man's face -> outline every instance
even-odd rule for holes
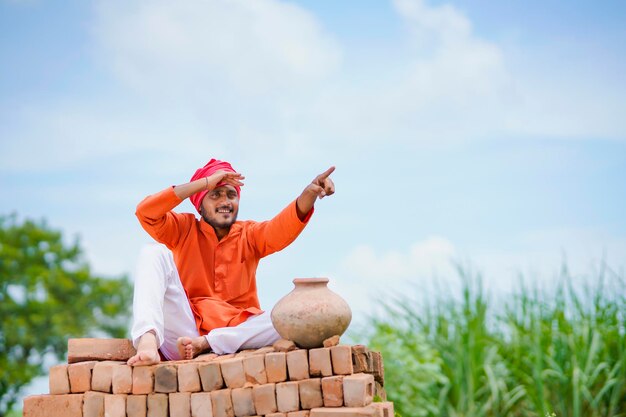
[[[205,221],[215,229],[224,229],[229,230],[231,225],[235,223],[238,212],[239,198],[237,192],[233,186],[225,185],[216,188],[208,192],[203,199],[201,207],[201,215]]]

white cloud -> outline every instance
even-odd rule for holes
[[[340,53],[333,40],[326,35],[314,17],[305,10],[289,3],[273,0],[260,0],[252,2],[243,0],[196,1],[181,2],[103,1],[99,3],[95,34],[106,52],[103,57],[125,81],[145,90],[155,89],[179,96],[222,93],[226,92],[244,94],[275,93],[276,89],[284,91],[316,81],[334,70],[339,61]]]

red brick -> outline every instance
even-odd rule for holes
[[[331,357],[329,348],[320,348],[316,349],[309,349],[309,372],[312,377],[329,376],[333,375]]]
[[[265,358],[266,373],[268,382],[283,382],[287,380],[286,352],[274,352],[272,353],[266,353]]]
[[[322,407],[324,405],[323,400],[321,386],[321,381],[319,378],[303,380],[298,382],[300,402],[301,408],[306,410],[318,407]]]
[[[213,413],[211,399],[211,394],[208,392],[201,393],[195,393],[191,394],[190,405],[191,403],[191,417],[213,417]]]
[[[348,407],[362,407],[371,403],[373,398],[374,390],[374,379],[373,375],[360,373],[343,377],[343,386],[344,404]]]
[[[279,412],[283,412],[298,411],[300,408],[299,394],[298,387],[298,382],[288,382],[280,383],[276,384],[276,394],[277,408]]]
[[[376,381],[383,385],[384,385],[384,372],[383,361],[381,353],[372,351],[367,354],[371,357],[372,365],[372,373]]]
[[[198,365],[198,371],[201,381],[203,391],[209,392],[214,390],[221,389],[224,385],[219,362],[210,362],[208,363],[202,363]]]
[[[310,410],[299,410],[301,411],[296,411],[287,413],[287,417],[309,417],[310,413]]]
[[[284,339],[280,339],[273,344],[273,348],[278,352],[288,352],[296,349],[297,348],[294,342],[289,340]]]
[[[254,354],[257,355],[262,355],[264,356],[265,354],[275,352],[275,350],[273,346],[264,346],[254,351]]]
[[[169,403],[168,395],[163,393],[156,393],[147,395],[147,417],[168,417],[169,413],[168,407]]]
[[[274,413],[266,414],[265,417],[287,417],[287,413],[283,413],[278,412]]]
[[[289,380],[294,381],[303,380],[309,378],[309,374],[308,357],[307,350],[303,349],[291,351],[286,354]]]
[[[91,390],[98,391],[106,393],[110,393],[112,388],[112,371],[113,367],[121,365],[120,362],[107,361],[103,361],[95,364],[92,373]]]
[[[197,392],[201,391],[201,384],[199,375],[198,370],[198,364],[193,362],[185,363],[178,365],[178,392]]]
[[[85,362],[72,364],[68,366],[68,375],[70,384],[70,388],[72,393],[81,393],[86,392],[91,390],[91,377],[93,368],[97,362],[93,361]]]
[[[265,359],[264,355],[259,355],[255,354],[255,355],[247,357],[243,359],[243,364],[246,380],[248,382],[254,384],[264,384],[268,382],[267,377],[265,366]]]
[[[114,339],[108,338],[104,339],[88,338],[82,338],[78,339],[68,339],[68,363],[72,363],[95,360],[100,361],[110,360],[117,361],[126,361],[136,353],[131,341],[127,339]]]
[[[49,394],[70,394],[70,388],[68,372],[68,364],[59,364],[61,365],[52,366],[49,371]]]
[[[190,398],[191,394],[188,392],[169,393],[169,412],[171,416],[180,417],[191,417],[191,409]]]
[[[147,395],[128,395],[126,401],[127,413],[127,417],[147,417]]]
[[[309,417],[376,417],[377,413],[377,409],[367,406],[369,407],[344,407],[322,408],[316,408],[311,410]]]
[[[228,388],[239,388],[244,386],[246,382],[245,374],[243,366],[243,358],[233,358],[231,359],[227,359],[220,362],[221,372],[225,383]]]
[[[323,342],[323,346],[326,348],[327,348],[338,345],[340,341],[340,336],[336,335],[333,336],[324,340]]]
[[[213,417],[234,417],[234,413],[232,401],[231,396],[231,389],[224,389],[211,392],[211,399],[212,405]]]
[[[154,384],[154,366],[134,366],[133,371],[132,394],[149,394],[153,392]]]
[[[126,417],[126,394],[115,394],[113,395],[105,395],[104,400],[104,417]]]
[[[384,388],[379,382],[375,381],[374,394],[375,397],[379,397],[382,401],[386,401],[387,400],[387,396],[386,392]]]
[[[354,345],[352,348],[353,372],[358,373],[371,373],[373,368],[370,356],[368,354],[369,350],[363,345]]]
[[[84,394],[83,411],[83,417],[104,417],[104,393],[90,391]]]
[[[252,387],[247,387],[243,388],[238,388],[232,389],[231,393],[231,397],[233,405],[233,411],[236,417],[240,417],[253,416],[257,414],[255,408],[252,391]]]
[[[51,410],[54,410],[54,417],[82,417],[83,398],[83,394],[68,394],[66,395],[40,395],[25,397],[23,404],[23,417],[51,417]]]
[[[214,353],[204,353],[206,354],[201,354],[197,356],[194,360],[194,361],[199,362],[207,362],[212,361],[220,356]]]
[[[157,365],[154,370],[154,392],[163,393],[168,393],[177,392],[178,388],[177,369],[176,365],[166,363],[166,364]]]
[[[112,368],[112,390],[113,394],[127,394],[131,393],[132,389],[132,367],[127,365],[123,364]]]
[[[368,407],[373,407],[376,411],[376,417],[394,417],[395,412],[394,411],[394,407],[392,402],[376,402],[378,403],[373,403]]]
[[[350,346],[346,345],[338,345],[330,348],[331,352],[331,357],[333,369],[333,373],[336,375],[348,375],[353,373],[352,356],[352,350]]]
[[[324,403],[324,407],[339,407],[343,406],[343,376],[333,376],[329,377],[322,378],[321,383]]]
[[[252,390],[254,403],[257,414],[261,415],[265,415],[273,413],[276,413],[277,409],[275,383],[269,383],[267,384],[253,386]]]

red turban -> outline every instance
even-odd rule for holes
[[[220,170],[231,172],[236,172],[233,168],[230,163],[213,159],[212,159],[203,167],[198,169],[192,177],[190,182],[201,178],[208,177]],[[190,196],[190,200],[198,212],[200,212],[201,203],[204,197],[208,192],[208,190],[204,190]],[[235,187],[238,195],[240,195],[240,186]],[[224,183],[218,183],[217,187],[224,185]]]

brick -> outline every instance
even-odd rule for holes
[[[375,381],[374,394],[374,396],[379,398],[384,401],[388,400],[387,399],[387,395],[386,392],[384,388],[379,382]]]
[[[52,366],[49,371],[49,394],[70,394],[70,386],[68,372],[68,364],[59,364],[61,365]]]
[[[112,389],[112,371],[114,366],[118,366],[122,363],[119,362],[107,361],[103,361],[95,364],[92,372],[91,391],[98,391],[106,393],[110,393]]]
[[[227,359],[220,362],[221,372],[225,383],[228,388],[238,388],[243,387],[246,382],[245,374],[243,366],[243,358],[233,358],[231,359]]]
[[[373,368],[371,358],[367,353],[370,351],[363,345],[352,345],[352,351],[353,369],[354,373],[371,373]]]
[[[191,394],[190,400],[191,408],[191,417],[213,417],[212,405],[211,400],[211,394],[208,392],[201,393],[195,393]]]
[[[103,339],[91,338],[82,338],[78,339],[68,339],[68,363],[73,363],[87,361],[104,361],[108,360],[117,361],[126,361],[137,353],[131,341],[127,339],[117,339],[107,338]]]
[[[201,391],[201,383],[198,371],[198,364],[193,362],[188,363],[183,363],[178,366],[178,392],[197,392]]]
[[[132,367],[128,365],[122,364],[112,368],[112,374],[111,378],[112,386],[112,394],[130,394],[132,390]]]
[[[163,364],[161,365],[157,365],[154,370],[154,392],[163,393],[169,393],[176,392],[178,388],[177,368],[176,365],[168,364]]]
[[[309,349],[309,370],[310,376],[314,377],[318,377],[322,376],[324,377],[333,375],[331,357],[329,348],[320,348],[316,349]]]
[[[323,342],[323,346],[326,348],[327,348],[338,345],[340,341],[340,337],[339,335],[335,335],[331,337],[324,340]]]
[[[287,413],[283,413],[278,412],[274,413],[266,414],[265,417],[287,417]]]
[[[147,417],[147,395],[127,395],[126,401],[127,417]]]
[[[279,412],[285,412],[298,411],[300,408],[298,382],[289,382],[279,383],[275,385],[276,391],[276,396],[277,408]]]
[[[105,395],[104,400],[104,417],[126,417],[126,394],[115,394],[113,395]]]
[[[149,394],[153,392],[154,384],[154,366],[133,366],[132,385],[132,394]]]
[[[372,407],[334,407],[332,408],[316,408],[311,410],[309,417],[376,417],[376,409]]]
[[[394,407],[392,402],[375,402],[377,403],[373,403],[368,407],[374,408],[376,411],[376,417],[394,417],[395,412],[394,411]]]
[[[83,411],[83,417],[104,417],[104,393],[90,391],[84,394]]]
[[[265,360],[266,374],[268,382],[283,382],[287,380],[286,352],[274,352],[272,353],[267,353],[265,356]]]
[[[155,393],[147,395],[147,417],[168,417],[169,413],[169,402],[168,395],[163,393]]]
[[[231,397],[233,405],[233,411],[236,417],[241,417],[252,416],[257,415],[253,399],[252,387],[246,387],[244,388],[240,388],[232,389],[231,393]]]
[[[97,362],[93,361],[77,363],[68,366],[68,374],[70,385],[70,389],[72,393],[83,393],[91,390],[91,377],[93,368]]]
[[[301,411],[296,411],[287,413],[287,417],[309,417],[310,413],[310,410],[299,410]]]
[[[68,394],[64,395],[38,395],[26,397],[23,403],[23,417],[51,417],[51,410],[54,410],[54,416],[63,417],[82,417],[83,398],[84,394]]]
[[[254,351],[254,354],[257,355],[263,355],[263,356],[269,353],[275,352],[275,350],[273,346],[264,346]]]
[[[355,374],[343,377],[343,386],[344,404],[348,407],[362,407],[372,403],[374,392],[374,375],[361,373],[362,374]]]
[[[294,381],[303,380],[309,378],[309,374],[308,357],[307,350],[301,349],[297,350],[291,351],[286,354],[287,366],[288,370],[289,380]]]
[[[206,354],[201,354],[194,358],[194,361],[199,362],[208,362],[218,358],[219,355],[218,355],[214,353],[204,353]]]
[[[255,349],[244,349],[246,350],[242,350],[235,353],[235,357],[241,357],[242,359],[249,356],[253,355],[255,351]]]
[[[324,407],[342,407],[344,402],[343,397],[343,376],[332,376],[330,377],[326,377],[321,379],[322,392],[323,394]]]
[[[298,383],[300,402],[301,408],[306,410],[314,408],[321,407],[324,405],[323,400],[321,386],[321,382],[320,378],[316,378],[299,381]]]
[[[202,363],[198,365],[198,372],[201,380],[202,390],[208,392],[219,389],[223,388],[224,384],[221,371],[220,364],[216,362],[211,362],[209,363]]]
[[[368,352],[368,356],[370,356],[372,363],[372,373],[376,381],[383,385],[384,385],[384,371],[382,355],[380,352],[370,351],[372,352]]]
[[[169,410],[170,416],[181,417],[191,417],[191,408],[190,399],[191,393],[187,392],[178,392],[169,394]]]
[[[265,359],[264,355],[253,355],[243,359],[243,364],[246,381],[253,384],[264,384],[268,382],[267,377],[265,365]]]
[[[350,346],[346,345],[339,345],[331,348],[330,347],[333,372],[336,375],[348,375],[353,373],[352,358],[352,350]]]
[[[253,399],[255,407],[257,414],[261,415],[265,415],[273,413],[276,413],[277,409],[275,383],[269,383],[268,384],[253,386],[252,389]]]
[[[234,413],[231,395],[232,390],[227,388],[228,389],[224,389],[211,392],[211,399],[212,405],[213,417],[234,417]]]
[[[288,352],[296,349],[297,348],[294,342],[289,340],[284,339],[280,339],[273,344],[273,348],[278,352]]]

